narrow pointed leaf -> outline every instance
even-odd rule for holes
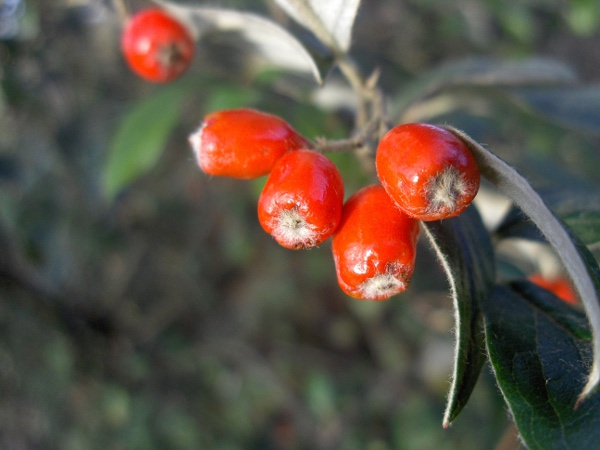
[[[177,123],[182,103],[186,96],[186,90],[181,88],[181,84],[175,84],[157,91],[153,96],[135,105],[125,116],[121,121],[112,141],[103,174],[103,186],[106,197],[112,200],[124,187],[153,168],[159,160],[169,135]]]
[[[313,76],[317,83],[322,84],[322,73],[315,59],[300,41],[280,25],[264,17],[250,13],[218,8],[188,5],[181,5],[160,0],[154,1],[173,13],[189,24],[201,38],[205,33],[216,32],[227,32],[236,33],[245,41],[251,44],[259,55],[272,65],[286,70],[309,74]]]
[[[576,74],[571,68],[556,60],[540,58],[533,58],[522,61],[514,62],[500,61],[488,58],[470,58],[456,62],[444,65],[425,74],[414,82],[407,85],[393,102],[393,113],[394,117],[405,111],[412,104],[431,96],[457,87],[466,88],[484,88],[488,87],[496,92],[500,88],[510,88],[528,86],[562,86],[572,84],[577,80]]]
[[[548,242],[556,251],[564,266],[585,309],[593,333],[592,348],[593,361],[587,383],[581,393],[578,401],[581,402],[597,388],[600,381],[600,304],[599,300],[600,284],[600,270],[596,262],[585,246],[581,244],[547,206],[538,194],[524,178],[512,167],[474,141],[466,134],[449,126],[448,129],[460,138],[468,145],[475,157],[482,173],[488,179],[501,191],[515,202],[520,208],[538,228]]]
[[[359,0],[275,0],[287,13],[299,23],[311,31],[325,44],[333,50],[345,52],[350,48],[352,29],[356,16],[360,2]]]
[[[575,86],[517,89],[511,90],[511,95],[522,105],[540,115],[548,118],[562,126],[592,133],[600,133],[600,85],[592,85],[583,87]]]
[[[600,428],[597,421],[600,416],[600,392],[592,393],[587,400],[575,408],[577,396],[584,388],[588,369],[587,362],[592,354],[590,335],[585,316],[577,311],[549,292],[527,281],[513,283],[510,287],[498,286],[491,297],[482,305],[485,317],[486,339],[490,359],[500,388],[510,408],[522,439],[530,449],[593,449],[600,441]]]
[[[443,423],[446,428],[458,415],[467,402],[479,376],[482,366],[486,360],[482,316],[478,305],[490,295],[494,285],[495,273],[493,248],[486,230],[475,207],[471,206],[462,214],[455,218],[433,222],[423,222],[423,226],[447,274],[452,293],[455,316],[455,331],[456,337],[454,371]]]

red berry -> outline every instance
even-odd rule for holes
[[[251,109],[232,109],[209,114],[200,127],[189,139],[200,167],[207,174],[217,176],[225,176],[242,179],[250,179],[268,174],[279,158],[290,151],[299,149],[307,146],[308,142],[285,121],[278,117]]]
[[[123,31],[121,45],[125,58],[132,70],[142,77],[150,81],[160,83],[168,82],[178,77],[190,66],[195,50],[194,40],[188,29],[177,20],[161,9],[153,8],[138,12],[128,21]]]
[[[466,209],[478,192],[480,181],[479,168],[470,150],[460,139],[445,129],[427,124],[413,123],[398,126],[389,131],[380,141],[376,156],[376,167],[379,178],[386,191],[401,209],[409,215],[417,219],[428,221],[454,217]]]
[[[407,289],[414,270],[419,227],[418,222],[399,210],[381,185],[370,185],[358,191],[348,199],[344,206],[340,224],[332,239],[332,246],[338,281],[339,285],[346,294],[356,298],[368,300],[384,300]]]
[[[331,236],[338,226],[341,218],[344,192],[343,180],[336,166],[325,155],[309,150],[299,150],[285,155],[274,165],[258,201],[258,215],[260,223],[266,232],[270,233],[281,246],[291,249],[302,249],[318,246]]]
[[[551,279],[545,278],[540,274],[533,274],[528,279],[539,286],[551,292],[564,301],[571,304],[575,304],[578,303],[577,297],[570,282],[566,278],[559,276]]]

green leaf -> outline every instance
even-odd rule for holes
[[[600,240],[600,197],[597,192],[588,188],[573,188],[569,186],[560,189],[556,189],[550,192],[541,192],[540,194],[548,206],[571,230],[584,244],[589,246],[598,244]],[[506,216],[496,231],[496,235],[500,238],[515,237],[539,241],[544,241],[543,237],[537,228],[517,207],[513,207]]]
[[[483,318],[478,305],[490,295],[494,285],[495,277],[494,255],[492,245],[486,230],[475,207],[471,207],[457,217],[441,221],[423,222],[423,226],[448,276],[454,305],[456,341],[454,367],[451,386],[443,423],[446,428],[456,418],[469,399],[486,359],[484,348]]]
[[[589,186],[585,186],[577,188],[571,186],[567,186],[542,195],[552,210],[561,218],[578,238],[586,245],[593,245],[600,242],[600,196],[597,191]]]
[[[519,207],[513,205],[497,228],[494,233],[495,237],[499,239],[514,238],[519,238],[539,242],[546,242],[546,241],[543,235],[535,225],[527,217],[521,210]]]
[[[600,211],[581,211],[577,212],[573,212],[561,217],[566,223],[581,240],[585,245],[594,245],[600,243]]]
[[[552,294],[526,281],[513,283],[510,287],[498,286],[491,297],[483,304],[488,352],[500,388],[510,408],[522,438],[530,449],[593,449],[600,441],[600,429],[598,422],[600,415],[600,392],[593,393],[575,409],[579,394],[585,387],[588,370],[587,364],[592,356],[592,349],[588,340],[590,333],[586,326],[585,316],[569,306]]]
[[[547,206],[540,196],[522,176],[512,167],[484,148],[463,132],[450,127],[445,127],[464,142],[471,150],[480,168],[482,174],[502,192],[514,201],[517,205],[537,227],[555,251],[563,264],[584,307],[593,333],[593,361],[587,382],[579,398],[580,402],[586,399],[600,385],[600,269],[596,261],[588,250]]]
[[[600,133],[600,85],[580,87],[565,87],[527,88],[511,90],[511,95],[521,104],[537,114],[548,118],[562,126],[593,133]]]
[[[504,4],[496,10],[497,17],[500,24],[507,34],[513,38],[523,43],[531,43],[537,34],[535,24],[536,18],[532,13],[531,8],[526,5],[525,2],[516,2],[509,4]]]
[[[259,92],[250,87],[231,84],[218,84],[214,83],[211,87],[210,93],[208,94],[203,106],[204,110],[209,111],[214,111],[244,107],[254,104],[259,100],[260,96]]]
[[[585,37],[591,36],[597,29],[600,24],[600,15],[598,9],[598,0],[572,0],[569,4],[569,9],[566,15],[567,21],[570,27],[575,33]]]
[[[103,175],[103,186],[106,197],[113,200],[120,191],[133,181],[153,168],[159,160],[169,135],[177,123],[182,103],[185,99],[187,90],[182,88],[182,84],[175,84],[157,91],[153,96],[138,103],[126,114],[114,136],[109,153]]]

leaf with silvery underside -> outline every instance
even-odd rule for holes
[[[510,93],[513,99],[530,111],[542,116],[564,127],[592,133],[600,134],[600,84],[590,86],[567,86],[512,89]]]
[[[359,6],[361,0],[275,0],[293,19],[311,31],[327,46],[332,50],[336,52],[347,52],[351,44],[352,30]]]
[[[567,85],[575,83],[577,79],[575,72],[568,66],[555,60],[542,58],[533,58],[520,61],[503,61],[487,58],[470,58],[443,65],[421,76],[413,82],[406,85],[392,102],[392,117],[396,117],[406,113],[407,108],[420,101],[456,88],[488,88],[492,89],[547,85]]]
[[[196,6],[187,4],[178,4],[161,0],[153,0],[158,4],[180,19],[194,30],[196,36],[201,39],[204,34],[217,32],[228,33],[236,33],[246,42],[251,44],[259,55],[269,64],[285,70],[311,75],[320,85],[323,79],[322,71],[314,57],[299,40],[280,25],[264,17],[251,13],[213,7]]]
[[[573,284],[575,290],[585,309],[592,333],[592,364],[587,381],[577,400],[577,404],[581,403],[596,390],[600,382],[600,304],[599,300],[600,284],[600,268],[590,252],[552,212],[533,188],[515,169],[476,142],[465,133],[451,127],[445,127],[464,142],[471,150],[483,175],[516,204],[537,227],[556,252]]]
[[[488,234],[475,207],[471,206],[459,216],[441,221],[427,222],[421,223],[427,236],[432,244],[447,275],[454,304],[456,341],[452,382],[443,421],[444,428],[449,426],[456,418],[469,399],[486,359],[483,326],[483,318],[479,306],[492,292],[495,280],[494,251]]]

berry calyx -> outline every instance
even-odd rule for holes
[[[350,197],[344,205],[340,224],[332,239],[332,247],[338,282],[344,292],[353,297],[366,300],[383,300],[404,291],[408,288],[414,269],[419,228],[418,221],[408,216],[396,207],[381,185],[372,185],[363,188]]]
[[[480,184],[480,172],[474,157],[466,145],[457,137],[445,129],[432,125],[421,123],[411,123],[397,126],[388,132],[379,143],[376,155],[376,167],[379,178],[387,193],[405,213],[417,219],[426,221],[439,220],[456,216],[465,210],[477,194]]]
[[[318,246],[331,236],[338,226],[341,218],[344,193],[343,178],[334,163],[325,156],[314,151],[301,149],[297,151],[288,153],[279,159],[271,171],[258,201],[258,218],[263,229],[274,237],[279,244],[288,249],[304,249]]]
[[[121,48],[127,62],[132,70],[140,76],[150,81],[158,83],[164,83],[174,80],[184,73],[190,65],[195,51],[195,44],[192,35],[184,25],[161,9],[157,8],[151,8],[139,12],[129,19],[123,31],[121,43]]]
[[[279,159],[287,152],[307,147],[309,143],[284,120],[276,116],[252,109],[242,108],[215,112],[206,116],[200,128],[190,136],[189,140],[201,169],[207,174],[217,176],[224,176],[241,179],[248,179],[255,178],[268,174]]]

